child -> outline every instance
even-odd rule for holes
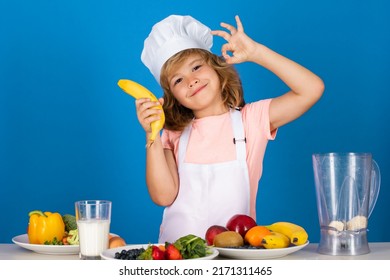
[[[166,117],[166,122],[162,134],[146,152],[146,181],[151,198],[157,204],[165,207],[160,231],[159,242],[172,242],[186,234],[194,234],[203,238],[208,228],[213,225],[225,226],[228,219],[235,214],[246,214],[256,219],[256,198],[258,185],[262,172],[262,162],[268,140],[273,140],[279,127],[292,121],[300,116],[316,103],[323,93],[324,87],[322,80],[310,71],[249,38],[244,32],[243,26],[238,16],[235,17],[237,27],[224,23],[220,24],[227,30],[213,31],[190,16],[179,16],[173,15],[156,24],[145,41],[141,59],[163,88],[164,96],[159,101],[163,106]],[[240,79],[232,64],[247,62],[255,62],[276,74],[291,90],[276,98],[245,104]],[[157,104],[147,99],[138,99],[136,103],[137,115],[148,139],[151,132],[150,123],[160,118],[161,111],[152,108]],[[222,37],[228,42],[222,46],[222,57],[210,53],[213,35]],[[258,82],[254,76],[254,82]]]

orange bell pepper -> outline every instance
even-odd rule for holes
[[[59,213],[55,213],[38,211],[31,211],[29,214],[30,218],[28,228],[28,236],[30,244],[44,244],[46,243],[51,244],[54,240],[61,241],[65,234],[65,225],[63,221],[62,217]]]

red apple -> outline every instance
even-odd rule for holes
[[[218,225],[212,225],[214,226],[210,226],[206,232],[205,236],[206,242],[207,240],[207,245],[213,245],[214,237],[218,234],[225,231],[227,231],[229,230],[225,227]]]
[[[227,223],[226,228],[231,231],[235,231],[237,232],[244,238],[247,231],[251,228],[257,225],[255,220],[251,217],[247,215],[241,214],[237,214],[233,216],[232,216]]]

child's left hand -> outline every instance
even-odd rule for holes
[[[226,23],[221,23],[221,26],[225,28],[230,31],[230,35],[227,31],[217,30],[211,31],[211,34],[222,37],[227,41],[222,47],[222,54],[228,64],[235,64],[253,60],[254,52],[255,52],[257,43],[254,41],[244,33],[244,29],[239,17],[240,16],[235,16],[237,28],[233,26]],[[229,56],[228,52],[233,53]]]

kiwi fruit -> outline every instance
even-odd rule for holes
[[[226,231],[218,234],[214,237],[213,245],[217,247],[238,247],[243,246],[244,242],[243,238],[242,237],[238,232],[232,231]]]

